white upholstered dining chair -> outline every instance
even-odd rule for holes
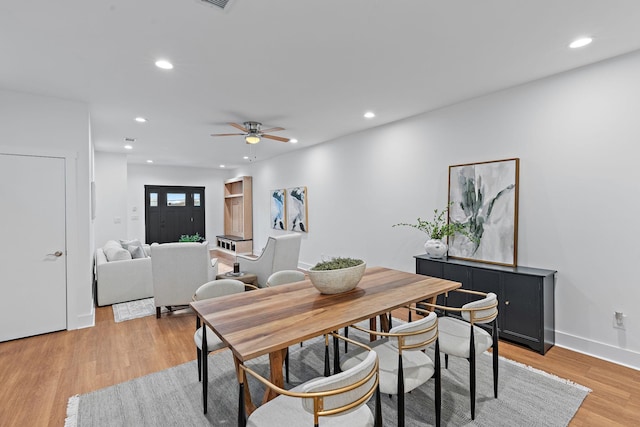
[[[498,398],[498,331],[497,327],[498,303],[496,294],[460,289],[452,291],[482,298],[465,304],[460,308],[424,303],[420,304],[439,310],[443,310],[445,314],[458,314],[461,318],[446,315],[439,318],[439,333],[440,351],[445,354],[445,368],[448,368],[448,355],[467,359],[469,363],[469,373],[471,418],[475,420],[476,368],[476,360],[478,355],[492,347],[494,398]],[[490,325],[490,332],[478,325]]]
[[[410,309],[423,313],[425,317],[414,321],[398,325],[385,332],[375,331],[352,325],[357,330],[383,337],[367,344],[378,354],[380,367],[380,392],[384,394],[397,395],[397,427],[405,426],[405,409],[404,394],[409,392],[426,383],[429,379],[434,378],[435,396],[434,403],[436,426],[440,426],[441,418],[441,392],[440,363],[438,355],[438,319],[436,313],[414,308]],[[349,369],[362,361],[365,355],[361,349],[357,348],[348,352],[342,356],[340,365],[343,370]],[[435,363],[423,350],[435,343]]]
[[[282,270],[271,274],[267,280],[266,285],[267,287],[271,287],[305,280],[305,273],[297,270]]]
[[[196,330],[194,334],[194,340],[197,351],[198,377],[199,381],[204,381],[203,386],[203,398],[206,398],[206,393],[208,377],[208,372],[207,355],[212,352],[227,347],[208,326],[201,326],[201,321],[200,317],[196,316]],[[197,301],[245,292],[245,284],[239,280],[231,279],[219,279],[204,284],[198,288],[192,297],[192,301]],[[203,349],[203,331],[206,327],[207,348]],[[204,413],[207,413],[207,407],[205,402],[204,407]]]
[[[305,280],[305,275],[303,272],[295,270],[282,270],[271,274],[267,280],[266,287],[270,287],[282,285],[296,282]],[[285,356],[285,377],[287,382],[289,382],[289,352],[287,348],[287,352]],[[302,346],[302,343],[299,344]]]
[[[376,354],[361,344],[355,343],[363,348],[363,359],[350,368],[333,376],[316,378],[306,382],[290,390],[281,389],[243,364],[239,364],[239,368],[244,372],[244,379],[239,388],[239,425],[250,427],[277,427],[288,426],[303,427],[307,426],[324,427],[377,427],[382,425],[380,402],[378,358]],[[247,374],[280,394],[276,398],[261,405],[245,421],[244,390],[247,379]],[[366,403],[375,393],[376,397],[375,416]],[[341,339],[346,339],[336,334],[331,334]]]

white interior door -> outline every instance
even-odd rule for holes
[[[0,226],[2,230],[2,242],[0,246],[0,300],[2,304],[0,311],[0,342],[13,339],[66,329],[66,285],[65,174],[65,159],[59,158],[0,154]]]

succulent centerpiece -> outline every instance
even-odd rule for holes
[[[349,291],[355,288],[364,274],[366,268],[366,264],[363,260],[351,258],[335,257],[330,260],[320,262],[310,269],[308,273],[311,283],[323,294],[335,294]]]

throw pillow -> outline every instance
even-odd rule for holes
[[[109,262],[116,261],[128,260],[133,259],[129,251],[120,247],[111,246],[103,249],[106,257]]]
[[[114,240],[108,240],[103,247],[104,252],[105,251],[109,248],[119,248],[121,249],[122,247],[120,243]]]
[[[145,258],[146,258],[146,255],[142,247],[143,246],[138,246],[128,245],[127,250],[130,252],[132,259]]]
[[[142,243],[137,239],[133,239],[131,240],[120,240],[120,242],[121,246],[125,249],[129,249],[130,246],[135,246],[142,247]]]

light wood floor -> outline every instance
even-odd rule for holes
[[[195,316],[187,311],[169,314],[157,319],[153,316],[118,323],[114,323],[112,310],[110,306],[96,309],[96,327],[79,330],[58,332],[29,338],[0,343],[0,426],[64,426],[68,397],[85,393],[171,367],[195,359],[193,336]],[[629,426],[640,425],[640,372],[554,346],[545,356],[501,341],[500,354],[506,357],[574,381],[592,389],[570,426]]]

